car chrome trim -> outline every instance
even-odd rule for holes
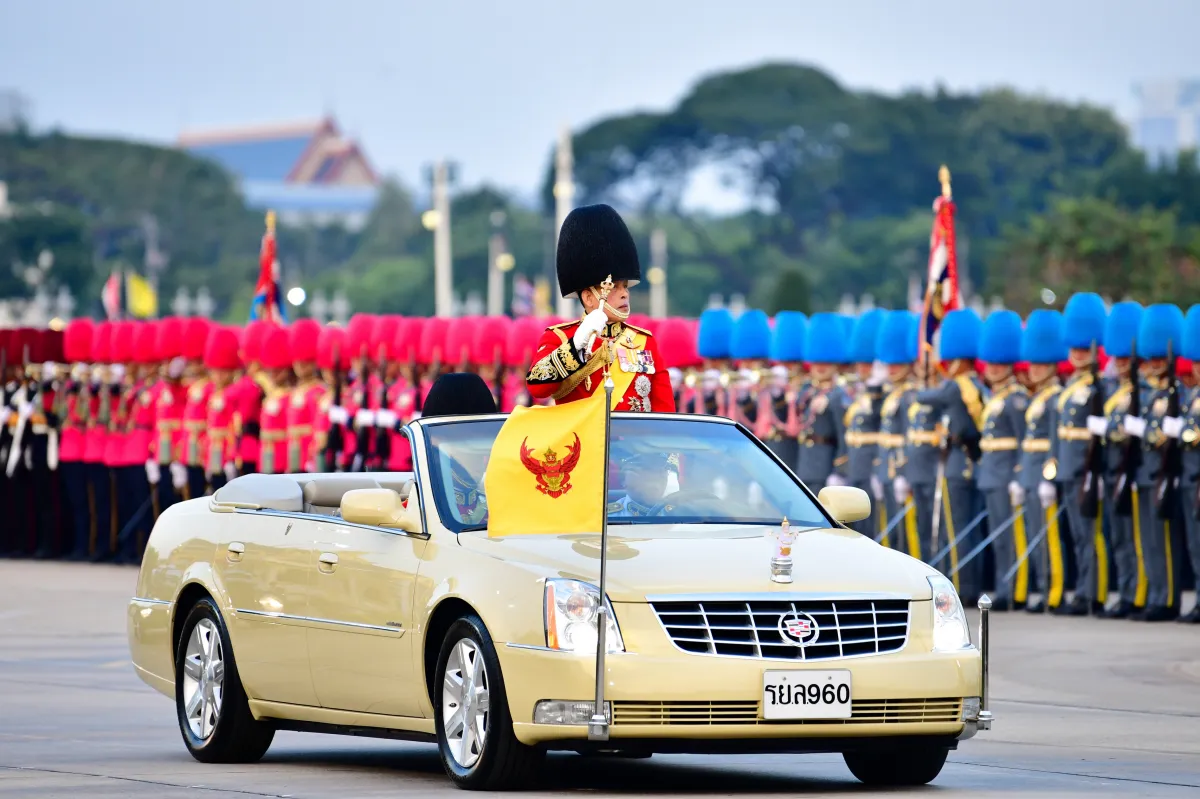
[[[269,618],[279,620],[296,621],[379,631],[395,634],[402,634],[404,629],[393,626],[372,625],[364,623],[335,620],[256,610],[235,608],[235,614]]]
[[[400,529],[349,522],[337,516],[288,511],[280,511],[269,509],[250,510],[246,509],[237,509],[234,513],[302,519],[322,523],[368,530],[390,534],[422,539],[429,539],[429,533],[411,533]]]
[[[713,602],[770,601],[783,602],[806,601],[869,600],[888,600],[923,601],[907,594],[896,592],[761,592],[759,593],[723,593],[659,594],[645,596],[646,603],[665,602]]]
[[[169,606],[173,604],[173,601],[138,597],[133,597],[130,601],[144,604],[157,605],[164,605]]]
[[[413,488],[409,495],[411,500],[415,492],[422,531],[422,534],[411,534],[429,539],[429,527],[424,503],[421,495],[423,483],[421,479],[420,458],[419,454],[423,452],[423,448],[418,448],[418,442],[416,436],[416,428],[411,428],[407,424],[401,432],[408,438],[409,447],[412,455]]]
[[[532,645],[516,643],[506,643],[505,646],[509,648],[568,655],[577,655],[591,658],[595,653],[578,653],[571,650],[563,649],[556,649],[541,645]],[[623,657],[635,654],[627,651],[608,651],[606,657]]]

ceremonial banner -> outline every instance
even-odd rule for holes
[[[933,205],[935,217],[931,234],[928,279],[923,312],[921,319],[921,339],[920,344],[922,357],[927,352],[933,354],[933,341],[943,319],[948,312],[962,306],[958,282],[954,224],[955,207],[951,195],[949,170],[943,166],[939,172],[939,179],[942,185],[942,195],[937,198]]]
[[[498,434],[492,448],[484,482],[488,505],[488,536],[493,537],[520,534],[600,533],[604,511],[605,399],[603,392],[596,392],[593,396],[583,400],[552,406],[517,407],[511,413]]]
[[[126,275],[126,302],[129,314],[134,317],[144,319],[149,319],[157,316],[157,294],[150,282],[136,273],[131,272]]]
[[[281,324],[288,322],[284,311],[275,233],[275,224],[276,220],[274,212],[268,212],[266,219],[267,228],[262,240],[260,252],[260,271],[251,305],[250,320],[265,320]]]

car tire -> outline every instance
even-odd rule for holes
[[[226,627],[216,605],[205,596],[193,606],[185,620],[175,656],[177,718],[185,746],[196,760],[207,763],[248,763],[260,760],[271,744],[275,730],[272,723],[254,720],[236,666],[233,650]]]
[[[843,753],[845,763],[856,778],[865,784],[875,786],[916,786],[928,784],[938,776],[946,761],[949,751],[945,746],[906,742],[887,748],[850,751]]]
[[[443,640],[436,667],[433,702],[439,752],[445,771],[458,788],[472,790],[501,790],[527,788],[535,781],[545,756],[542,750],[522,744],[515,736],[499,662],[492,640],[482,621],[475,614],[468,614],[453,622]],[[487,701],[484,711],[471,703],[483,695],[486,691]],[[482,743],[478,741],[477,729],[483,729]],[[468,724],[461,723],[464,715]]]

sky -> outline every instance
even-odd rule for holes
[[[1053,97],[1108,106],[1127,120],[1136,108],[1132,84],[1143,79],[1200,77],[1194,39],[1200,28],[1200,0],[960,0],[937,3],[896,0],[609,0],[600,4],[558,0],[202,0],[0,0],[0,88],[16,88],[32,101],[35,127],[171,143],[182,130],[305,120],[331,113],[383,174],[394,175],[423,194],[424,168],[438,157],[457,161],[463,186],[486,184],[532,194],[550,158],[557,132],[564,124],[578,130],[608,115],[669,108],[707,73],[780,60],[818,65],[848,87],[895,93],[909,88],[971,90],[1002,85]]]

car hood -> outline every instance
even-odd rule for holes
[[[645,602],[647,596],[668,594],[873,593],[888,592],[914,599],[930,599],[931,590],[927,577],[938,573],[916,559],[876,544],[872,539],[847,529],[813,529],[800,532],[793,546],[793,582],[781,584],[770,580],[770,561],[774,546],[769,534],[777,528],[744,526],[692,525],[623,525],[610,528],[607,591],[612,602]],[[513,536],[492,539],[482,533],[459,535],[462,547],[509,563],[526,565],[546,576],[578,579],[595,584],[599,582],[599,535],[591,534]]]

